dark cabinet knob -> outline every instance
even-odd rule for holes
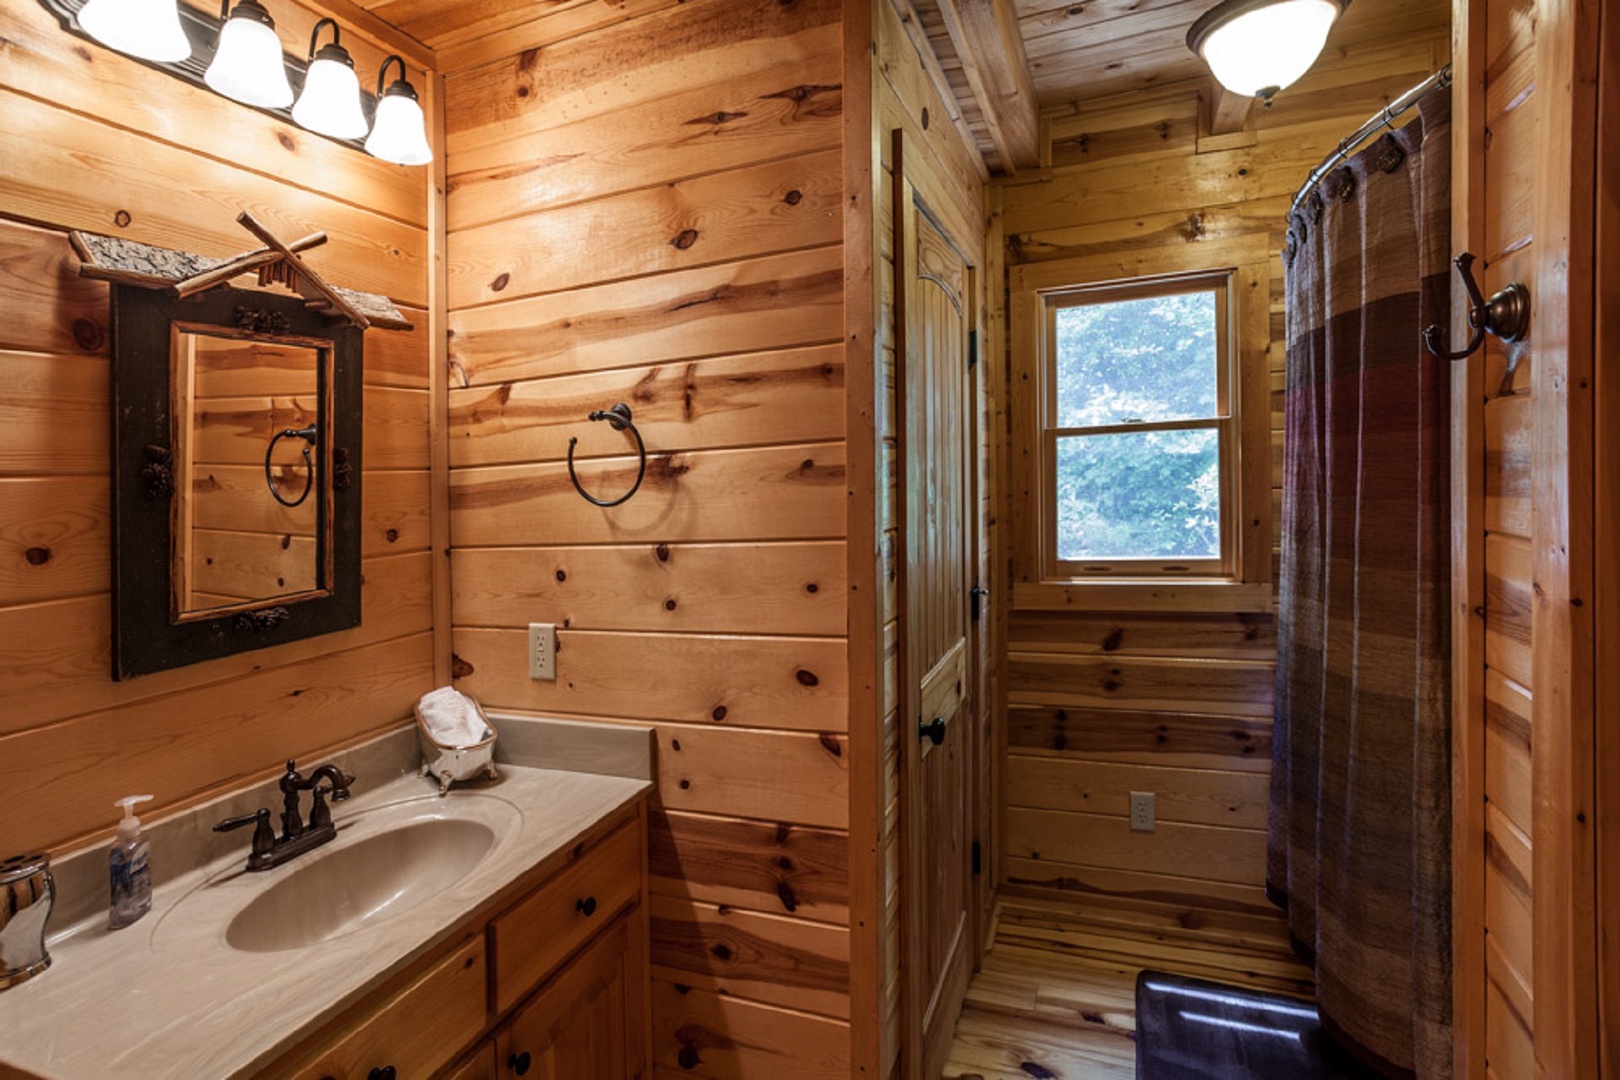
[[[597,909],[597,902],[595,896],[590,896],[576,902],[576,910],[582,913],[587,917],[593,916]]]
[[[510,1054],[508,1060],[508,1066],[517,1076],[522,1076],[527,1073],[531,1065],[531,1056],[529,1052],[525,1052]]]
[[[368,1074],[368,1080],[396,1080],[396,1070],[394,1066],[390,1065],[372,1068]]]
[[[928,739],[935,746],[941,745],[945,739],[947,723],[944,717],[936,717],[931,722],[925,723],[919,722],[918,730],[920,739]]]

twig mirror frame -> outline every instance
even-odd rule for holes
[[[110,303],[113,332],[113,678],[122,679],[350,628],[361,624],[362,330],[314,310],[299,296],[225,287],[182,300],[150,287],[113,284]],[[319,392],[323,416],[328,417],[317,467],[317,564],[323,577],[314,594],[275,598],[178,619],[173,611],[171,580],[173,469],[172,326],[212,326],[247,340],[321,342],[331,349],[330,364],[322,364]]]

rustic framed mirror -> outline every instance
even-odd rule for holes
[[[223,287],[183,298],[147,286],[114,283],[111,302],[114,339],[114,678],[122,679],[359,625],[362,396],[362,329],[312,307],[302,296]]]

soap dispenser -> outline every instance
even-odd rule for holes
[[[148,842],[133,811],[134,805],[154,799],[152,795],[139,795],[118,800],[115,805],[122,807],[124,815],[117,829],[117,834],[109,855],[110,892],[109,925],[113,930],[125,927],[136,921],[150,909],[152,895]]]

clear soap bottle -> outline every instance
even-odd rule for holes
[[[122,928],[138,920],[150,909],[152,896],[148,841],[140,826],[140,819],[132,812],[135,804],[152,800],[152,795],[129,796],[116,802],[124,811],[109,858],[110,897],[109,924],[112,929]]]

